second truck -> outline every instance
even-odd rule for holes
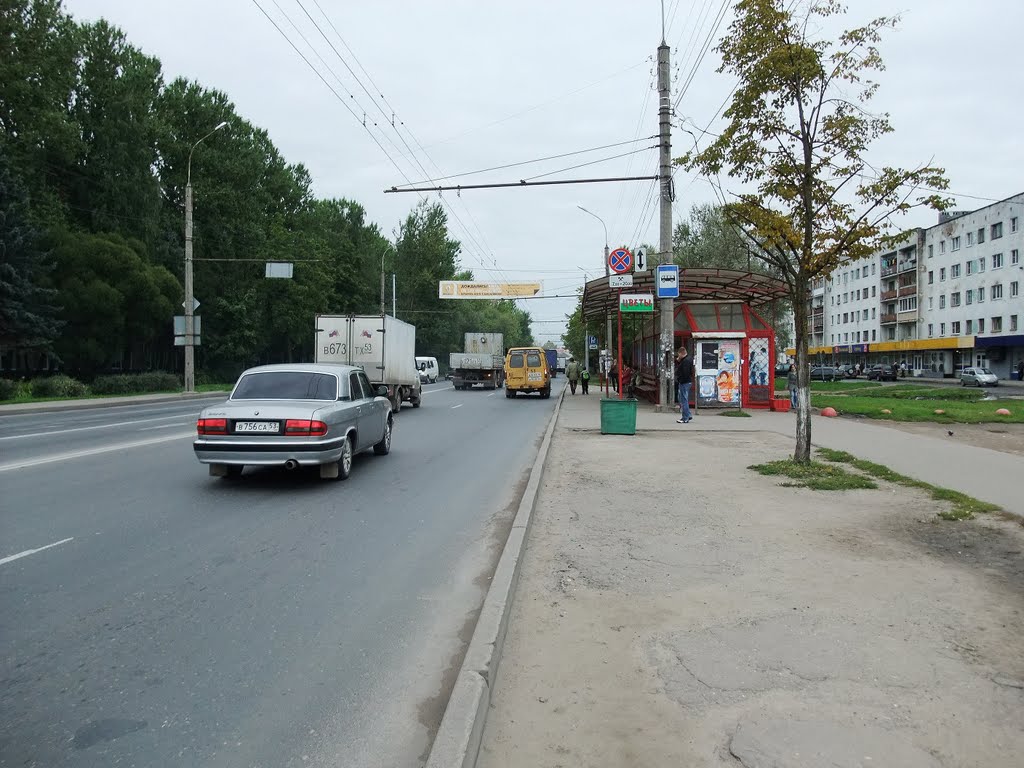
[[[503,385],[504,371],[504,339],[502,333],[487,333],[478,332],[465,334],[464,352],[451,353],[449,363],[450,371],[455,389],[466,390],[480,383],[486,389],[498,389]]]

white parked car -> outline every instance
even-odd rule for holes
[[[964,368],[961,373],[960,381],[962,386],[966,386],[971,385],[980,387],[983,386],[998,386],[998,377],[986,368],[976,367]]]

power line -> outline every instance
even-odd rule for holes
[[[706,38],[696,60],[691,67],[688,75],[673,104],[673,109],[677,108],[692,82],[712,43],[715,35],[720,28],[730,4],[730,0],[723,0],[715,21]]]
[[[644,152],[653,149],[657,149],[659,145],[650,146],[628,152],[572,166],[538,175],[531,177],[527,177],[522,181],[529,182],[541,178],[597,164]]]
[[[396,187],[384,190],[385,193],[416,192],[432,192],[453,191],[460,192],[465,190],[522,187],[615,182],[653,180],[659,179],[657,175],[651,176],[615,177],[540,181],[531,181],[521,180],[517,182],[483,184],[400,189]]]

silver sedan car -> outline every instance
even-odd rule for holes
[[[291,470],[304,466],[319,466],[321,478],[344,480],[350,475],[354,454],[371,449],[378,455],[387,455],[391,449],[393,418],[391,402],[372,386],[362,369],[350,366],[326,364],[260,366],[242,372],[227,402],[204,409],[199,416],[194,451],[198,461],[209,465],[212,476],[233,477],[239,476],[245,466],[281,466]]]

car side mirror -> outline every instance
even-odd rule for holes
[[[376,395],[380,397],[388,397],[388,389],[386,385],[379,385],[376,389]]]

